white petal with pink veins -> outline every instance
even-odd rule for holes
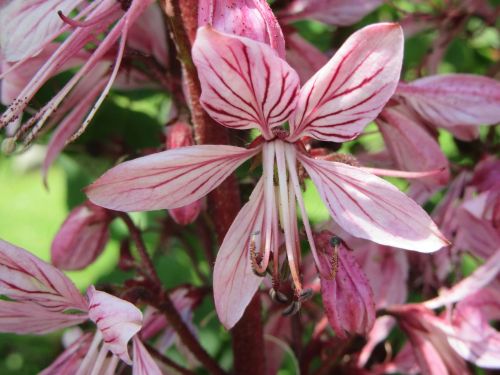
[[[407,84],[400,84],[396,93],[404,98],[407,104],[411,106],[416,112],[426,120],[437,126],[450,127],[462,125],[472,126],[497,124],[500,120],[500,83],[496,80],[486,77],[467,74],[450,74],[448,75],[439,75],[422,78]]]
[[[329,62],[312,77],[301,89],[296,109],[290,118],[290,140],[295,141],[305,134],[324,141],[343,142],[355,138],[364,128],[371,121],[376,117],[393,94],[399,79],[403,54],[403,35],[399,25],[390,23],[381,23],[366,27],[355,33],[346,41]]]
[[[367,239],[382,244],[426,253],[435,251],[449,244],[428,215],[420,206],[388,182],[359,168],[340,163],[321,160],[315,160],[299,154],[299,159],[315,184],[333,219],[345,230],[353,236]]]
[[[246,149],[232,146],[214,145],[201,145],[174,149],[150,155],[122,163],[107,172],[85,190],[91,202],[110,209],[124,211],[140,211],[178,208],[189,204],[203,197],[218,186],[242,163],[259,152],[260,148]]]
[[[241,209],[225,237],[217,256],[214,269],[213,284],[215,304],[217,313],[222,324],[228,329],[232,328],[240,319],[261,283],[262,278],[255,275],[252,269],[249,250],[253,235],[258,236],[262,230],[262,225],[265,208],[264,201],[263,182],[262,178],[255,188],[248,203]]]
[[[98,291],[92,286],[87,291],[89,302],[89,317],[97,326],[103,337],[103,341],[110,351],[128,364],[132,364],[129,355],[127,345],[129,340],[141,329],[142,323],[142,314],[140,310],[131,303],[104,292]]]
[[[212,28],[207,26],[198,29],[197,35],[193,48],[193,61],[197,67],[202,89],[201,101],[210,116],[225,126],[238,129],[260,128],[265,138],[271,138],[270,128],[284,123],[288,118],[295,105],[299,82],[297,74],[272,48],[265,44],[257,42],[247,38],[234,36],[217,32]]]

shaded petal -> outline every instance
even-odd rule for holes
[[[448,290],[441,292],[439,296],[424,303],[426,307],[434,309],[457,302],[477,292],[492,281],[500,271],[500,249],[498,249],[484,264],[479,267],[469,276],[456,284]]]
[[[299,159],[314,182],[333,219],[345,230],[353,236],[367,239],[385,245],[423,252],[433,252],[449,244],[428,215],[421,207],[390,183],[358,168],[340,163],[311,159],[299,153]]]
[[[369,122],[377,116],[394,92],[400,75],[403,53],[403,35],[399,25],[391,23],[381,23],[366,27],[355,33],[347,40],[330,61],[309,80],[300,91],[297,107],[290,119],[290,140],[295,141],[302,136],[307,135],[324,141],[343,142],[355,138]]]
[[[72,344],[60,355],[56,359],[51,365],[43,370],[39,375],[72,375],[77,374],[80,365],[83,359],[89,350],[92,339],[92,335],[89,333],[83,335]]]
[[[87,291],[89,302],[89,317],[97,326],[103,337],[103,341],[111,352],[128,364],[132,364],[128,352],[127,345],[129,340],[141,329],[142,323],[142,314],[140,310],[131,303],[104,292],[98,291],[92,286]]]
[[[0,294],[5,296],[12,300],[31,304],[35,309],[37,305],[48,311],[57,312],[62,312],[69,309],[74,309],[83,311],[87,310],[86,302],[70,279],[60,271],[51,265],[47,264],[24,249],[15,246],[7,242],[0,240]]]
[[[0,301],[0,332],[10,332],[18,334],[45,334],[57,330],[79,324],[87,320],[87,314],[71,314],[58,311],[53,311],[30,302],[20,302]]]
[[[280,57],[284,58],[285,52],[285,42],[281,28],[269,5],[266,0],[211,0],[209,1],[200,1],[198,9],[198,26],[210,25],[219,31],[246,37],[259,42],[266,43],[276,50]]]
[[[380,5],[384,1],[380,0],[295,0],[282,12],[279,15],[280,20],[287,23],[303,19],[314,19],[332,25],[346,26],[351,25],[357,22]]]
[[[201,101],[210,116],[225,126],[237,129],[259,128],[267,140],[271,138],[270,128],[286,121],[294,107],[299,84],[299,79],[295,71],[269,46],[246,38],[220,33],[209,27],[203,27],[198,30],[192,53],[194,62],[197,67],[202,89]]]
[[[381,132],[388,150],[394,160],[397,167],[407,171],[420,171],[443,170],[439,173],[419,180],[427,185],[444,185],[449,181],[448,161],[441,149],[439,144],[421,125],[412,118],[410,114],[402,108],[386,108],[381,114],[377,124]]]
[[[420,116],[434,125],[448,127],[462,125],[490,125],[500,122],[500,83],[496,80],[482,76],[466,74],[449,74],[432,76],[419,79],[408,84],[401,83],[398,87],[397,94],[403,97],[406,103],[412,107]]]
[[[67,26],[57,14],[59,10],[66,14],[85,1],[81,0],[15,0],[9,2],[7,6],[2,9],[2,15],[0,18],[0,48],[5,59],[10,62],[17,61],[36,55],[43,47],[49,43]]]
[[[228,329],[232,328],[240,319],[261,283],[262,278],[255,275],[252,269],[249,252],[249,248],[253,233],[258,232],[262,230],[263,215],[265,210],[264,201],[263,180],[261,179],[255,188],[248,203],[241,209],[225,237],[217,256],[214,269],[213,284],[215,304],[218,316],[222,324]]]
[[[181,207],[191,203],[201,198],[217,187],[221,183],[240,165],[246,160],[259,152],[260,148],[246,149],[232,146],[214,145],[200,145],[169,150],[125,162],[109,170],[95,182],[85,189],[90,200],[96,204],[110,209],[124,211],[142,211]]]
[[[153,359],[140,340],[137,336],[133,338],[133,364],[132,375],[162,375],[162,373],[158,366]]]

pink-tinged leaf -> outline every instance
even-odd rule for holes
[[[92,286],[87,291],[89,302],[89,317],[97,326],[103,337],[103,341],[110,351],[128,364],[132,364],[129,355],[127,345],[130,339],[141,329],[142,323],[142,314],[140,310],[131,303],[104,292],[98,291]]]
[[[298,154],[299,159],[315,184],[321,197],[333,218],[344,230],[354,236],[370,240],[380,244],[427,253],[435,251],[449,244],[428,215],[421,207],[390,183],[358,168],[341,163],[310,159],[302,154]]]
[[[92,335],[89,333],[83,335],[73,343],[60,355],[56,359],[51,365],[43,370],[39,375],[72,375],[77,374],[80,365],[83,359],[89,350],[92,339]]]
[[[192,53],[194,62],[197,67],[202,89],[201,102],[211,117],[223,125],[231,128],[242,129],[259,128],[266,139],[272,138],[271,127],[280,125],[286,121],[294,107],[299,85],[299,79],[295,71],[269,46],[243,37],[238,37],[220,33],[208,26],[198,29]]]
[[[462,125],[472,126],[497,124],[500,120],[500,83],[493,79],[481,76],[462,74],[451,74],[447,75],[438,75],[422,78],[407,84],[402,83],[398,86],[397,94],[404,98],[405,102],[427,121],[439,127],[452,127]]]
[[[140,340],[137,336],[133,338],[133,362],[132,375],[162,375],[162,373],[158,366],[153,359]]]
[[[27,251],[4,241],[0,240],[0,294],[5,296],[12,300],[33,305],[35,307],[39,306],[51,312],[63,312],[67,310],[72,309],[83,311],[87,311],[87,305],[84,299],[70,279],[66,277],[63,273],[54,267],[44,262]]]
[[[372,289],[369,281],[354,257],[341,243],[335,251],[331,243],[332,234],[328,231],[323,231],[313,238],[321,255],[320,260],[322,269],[331,269],[331,259],[337,250],[338,267],[337,271],[333,278],[324,278],[320,272],[321,292],[324,307],[329,322],[338,337],[344,339],[353,334],[368,335],[375,321],[375,306]]]
[[[95,182],[86,189],[89,199],[96,204],[110,209],[122,211],[143,211],[182,207],[202,198],[224,181],[239,165],[260,151],[259,147],[249,150],[233,146],[213,145],[200,145],[169,150],[125,162],[109,170]]]
[[[295,141],[305,135],[325,141],[342,142],[355,138],[364,128],[371,121],[376,117],[393,94],[399,79],[403,54],[403,35],[401,29],[397,24],[381,23],[366,27],[353,34],[342,46],[328,63],[313,76],[301,89],[296,109],[290,118],[290,141]]]
[[[385,108],[376,122],[381,132],[388,150],[395,162],[397,168],[407,171],[424,171],[441,170],[442,172],[421,179],[417,182],[432,186],[439,185],[445,185],[449,179],[448,160],[442,151],[438,142],[412,117],[410,113],[403,108]]]
[[[54,238],[51,248],[51,258],[52,264],[61,269],[68,270],[76,270],[83,269],[94,261],[102,252],[107,242],[109,235],[109,226],[112,216],[108,211],[100,207],[87,202],[86,204],[78,206],[71,211]]]
[[[383,0],[295,0],[282,12],[279,15],[280,20],[286,22],[290,22],[302,19],[314,19],[332,25],[346,26],[356,23],[383,3]]]
[[[424,303],[425,307],[434,309],[457,302],[475,293],[490,283],[500,271],[500,249],[498,249],[484,264],[479,267],[469,276],[459,282],[449,289],[441,292],[439,296]]]
[[[19,334],[44,334],[82,323],[88,318],[86,314],[78,314],[66,313],[58,311],[52,311],[49,309],[35,304],[30,301],[15,302],[7,301],[0,301],[0,332],[9,332]]]
[[[256,276],[252,269],[249,250],[253,235],[262,233],[263,214],[265,214],[263,184],[261,179],[255,188],[248,203],[241,209],[226,235],[217,255],[214,270],[213,283],[214,297],[217,313],[221,322],[227,329],[231,329],[240,319],[261,283],[261,277]]]
[[[297,32],[292,34],[287,34],[287,42],[286,59],[299,75],[301,82],[305,82],[328,62],[327,56],[313,45],[300,36]]]
[[[85,1],[79,0],[14,0],[2,9],[2,14],[0,17],[0,48],[5,59],[10,62],[18,61],[36,55],[62,31],[66,25],[58,15],[59,10],[66,14]]]
[[[198,9],[198,27],[210,25],[217,30],[228,34],[232,34],[245,37],[259,42],[266,43],[276,50],[280,57],[284,58],[285,54],[285,42],[281,28],[266,0],[211,0],[207,1],[200,1]]]

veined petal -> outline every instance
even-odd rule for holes
[[[133,339],[133,366],[132,375],[162,375],[162,373],[158,366],[144,346],[139,338],[136,335]]]
[[[232,146],[214,145],[200,145],[169,150],[125,162],[111,169],[86,189],[89,199],[96,204],[110,209],[124,211],[140,211],[182,207],[201,198],[217,187],[221,183],[242,163],[259,152],[261,148],[247,149]]]
[[[318,191],[334,220],[345,230],[353,236],[367,239],[385,245],[422,252],[433,252],[449,244],[428,215],[419,205],[405,195],[390,183],[358,168],[341,163],[310,159],[304,155],[298,154],[299,159],[314,182]]]
[[[87,314],[73,314],[56,311],[52,311],[44,307],[32,303],[28,301],[18,302],[4,301],[0,301],[0,332],[9,332],[19,334],[44,334],[79,324],[87,320]]]
[[[365,27],[351,36],[328,63],[311,78],[300,91],[297,107],[290,119],[290,141],[295,141],[302,136],[307,135],[324,141],[343,142],[355,138],[369,122],[377,116],[394,92],[400,75],[403,53],[403,35],[399,25],[391,23],[382,23]]]
[[[294,107],[299,85],[299,79],[295,71],[268,45],[247,38],[234,36],[218,32],[208,26],[199,28],[193,48],[193,61],[197,67],[202,89],[201,102],[211,117],[223,125],[231,128],[242,129],[259,128],[266,139],[272,138],[270,128],[286,121]]]
[[[253,40],[269,44],[274,49],[277,51],[280,57],[284,58],[285,52],[285,42],[281,28],[275,16],[266,0],[211,0],[207,1],[200,1],[198,9],[198,26],[210,25],[222,32],[247,37]]]
[[[467,74],[449,74],[432,76],[419,79],[408,84],[399,84],[396,93],[404,98],[406,103],[412,107],[424,119],[437,126],[451,127],[461,125],[490,125],[500,123],[500,83],[496,80],[486,77]]]
[[[257,290],[262,279],[253,272],[250,259],[249,250],[253,235],[258,236],[262,231],[263,218],[265,209],[264,202],[263,180],[261,179],[255,188],[248,203],[241,209],[230,228],[217,255],[214,269],[213,286],[216,310],[222,324],[229,330],[238,322]]]
[[[380,5],[384,1],[380,0],[294,0],[284,11],[279,14],[279,19],[287,23],[303,19],[314,19],[332,25],[346,26],[351,25],[357,22]]]
[[[2,15],[0,18],[0,48],[4,57],[8,62],[18,61],[33,56],[41,51],[44,46],[52,41],[66,26],[56,12],[61,11],[66,14],[85,1],[79,0],[15,0],[10,2],[2,10]]]
[[[48,311],[55,312],[62,312],[69,309],[74,309],[83,311],[87,311],[86,302],[70,279],[60,271],[51,265],[44,262],[27,251],[4,241],[0,240],[0,294],[5,296],[12,300],[31,304],[35,309],[38,305]]]
[[[111,352],[128,364],[132,364],[128,353],[127,344],[130,339],[141,329],[142,323],[142,314],[140,310],[131,303],[104,292],[98,291],[92,286],[87,291],[89,302],[89,317],[97,326],[103,337],[103,341]]]
[[[60,355],[56,359],[51,365],[43,370],[39,375],[72,375],[76,374],[83,359],[88,352],[92,339],[92,335],[89,333],[84,334],[74,342]]]
[[[441,149],[438,142],[419,124],[415,121],[409,113],[402,108],[386,108],[381,114],[379,118],[376,122],[381,132],[388,150],[395,162],[397,167],[407,171],[420,171],[443,170],[441,172],[421,180],[423,183],[434,185],[442,185],[446,184],[449,178],[448,161]]]

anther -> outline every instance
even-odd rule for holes
[[[259,234],[261,232],[257,232],[252,234],[252,237],[249,244],[249,251],[252,271],[258,276],[263,277],[266,275],[266,269],[262,269],[261,267],[262,255],[256,253],[256,245],[255,236]]]
[[[288,298],[285,294],[274,288],[271,288],[269,291],[270,296],[273,301],[283,304],[287,304],[289,303],[289,299]]]
[[[294,315],[300,311],[301,306],[301,302],[299,301],[293,301],[293,302],[289,304],[287,308],[283,310],[282,315],[285,316],[290,316]]]
[[[297,297],[298,297],[298,301],[301,303],[304,302],[309,299],[313,296],[313,292],[312,289],[308,288],[301,290]]]

